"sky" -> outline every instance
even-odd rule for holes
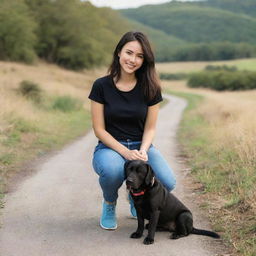
[[[159,4],[169,2],[172,0],[125,0],[88,0],[95,6],[100,7],[105,6],[110,7],[114,9],[131,8],[135,8],[143,5],[150,4]],[[181,1],[195,1],[193,0],[178,0]]]

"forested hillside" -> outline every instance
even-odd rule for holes
[[[122,11],[123,14],[140,22],[161,30],[169,34],[190,42],[218,42],[222,41],[239,42],[256,43],[256,19],[248,16],[230,12],[230,11],[207,7],[189,3],[169,3],[155,6],[150,5],[134,9],[130,9]]]
[[[252,57],[256,56],[256,18],[254,18],[255,6],[252,0],[244,0],[242,4],[237,0],[210,0],[206,2],[171,2],[164,4],[143,6],[139,8],[120,11],[113,10],[109,8],[97,8],[87,1],[77,0],[0,0],[0,60],[17,61],[32,63],[39,58],[43,59],[50,63],[55,63],[66,68],[77,70],[108,64],[111,59],[113,49],[122,34],[130,30],[139,30],[147,34],[155,50],[157,61],[222,60]]]
[[[86,68],[105,63],[110,57],[114,42],[119,38],[123,31],[129,29],[128,23],[122,18],[120,14],[109,8],[96,8],[88,2],[81,2],[78,0],[63,0],[59,1],[43,0],[0,0],[0,59],[5,60],[9,60],[31,62],[38,56],[50,62],[56,63],[65,67],[75,69]]]
[[[183,40],[171,35],[167,35],[165,32],[142,24],[142,23],[135,21],[131,19],[128,19],[129,23],[130,25],[131,23],[131,29],[134,30],[142,31],[147,34],[151,42],[156,56],[156,60],[161,62],[165,60],[170,60],[176,54],[177,50],[180,46],[184,48],[187,44],[187,42]]]
[[[164,31],[167,35],[171,35],[183,40],[187,43],[176,49],[174,54],[166,54],[166,58],[161,61],[170,60],[208,60],[231,59],[245,57],[252,57],[256,55],[256,18],[253,17],[256,10],[256,4],[251,0],[240,1],[238,0],[211,0],[207,1],[183,2],[175,1],[158,5],[148,5],[133,9],[121,10],[120,12],[127,17],[138,21],[154,28]]]
[[[211,6],[216,7],[221,9],[225,9],[231,11],[235,13],[242,13],[246,14],[250,16],[256,17],[256,4],[255,0],[207,0],[209,1],[199,3],[199,5],[206,6]]]
[[[162,31],[159,31],[136,22],[128,20],[118,12],[109,8],[98,8],[87,2],[76,0],[0,0],[0,60],[7,60],[31,63],[39,57],[51,63],[55,63],[70,69],[82,69],[109,63],[112,56],[113,49],[122,34],[132,29],[144,31],[152,41],[157,53],[158,58],[173,50],[173,45],[182,45],[183,41],[174,37],[169,36]]]

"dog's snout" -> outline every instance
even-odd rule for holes
[[[126,180],[126,182],[131,184],[132,182],[133,184],[133,180],[132,177],[128,176]]]

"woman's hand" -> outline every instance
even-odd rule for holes
[[[148,159],[147,154],[145,150],[141,151],[143,150],[137,151],[139,150],[130,150],[128,149],[123,155],[125,159],[130,160],[138,160],[147,161]]]
[[[148,155],[146,151],[146,150],[141,149],[140,151],[139,149],[139,153],[145,160],[143,161],[148,161]]]

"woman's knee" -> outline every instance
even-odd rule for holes
[[[115,172],[120,172],[123,168],[125,161],[122,157],[122,156],[118,154],[118,153],[111,149],[101,149],[94,153],[92,164],[95,171],[98,175],[114,175],[117,173]]]
[[[148,153],[149,159],[149,161],[148,161],[152,168],[156,176],[160,181],[166,188],[169,191],[173,190],[175,188],[176,184],[176,179],[174,175],[173,171],[170,166],[166,160],[162,155],[160,152],[160,151],[153,147],[151,147]]]
[[[93,161],[93,166],[95,171],[98,175],[107,179],[117,180],[120,179],[124,179],[124,165],[125,161],[124,160],[119,154],[112,150],[109,150],[103,149],[98,151],[94,154]]]
[[[172,178],[165,182],[167,183],[164,184],[166,188],[168,191],[172,191],[176,186],[176,180],[173,176]]]

